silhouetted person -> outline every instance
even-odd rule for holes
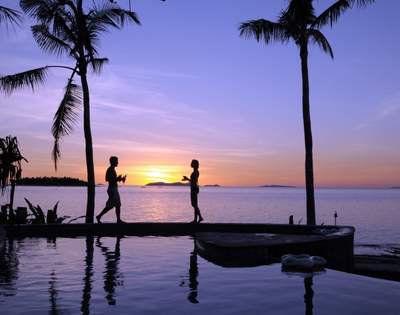
[[[100,238],[101,237],[97,238],[96,246],[100,248],[105,257],[104,287],[106,294],[106,299],[109,305],[115,305],[116,303],[115,294],[115,290],[116,286],[122,285],[123,281],[121,280],[122,276],[118,269],[120,258],[120,241],[121,237],[119,235],[116,239],[116,242],[114,251],[110,251],[108,247],[105,246],[101,243]]]
[[[201,215],[200,210],[198,206],[198,195],[199,191],[198,180],[200,174],[199,173],[199,161],[194,159],[191,163],[191,167],[193,168],[193,171],[190,177],[190,180],[187,176],[183,176],[182,182],[183,181],[189,181],[190,183],[191,195],[191,205],[193,206],[194,210],[194,219],[191,223],[199,223],[203,221],[203,217]]]
[[[120,196],[118,190],[118,182],[120,181],[125,182],[126,176],[117,175],[115,169],[118,165],[118,157],[112,155],[109,160],[110,162],[110,167],[107,169],[105,179],[108,183],[108,187],[107,191],[108,197],[105,208],[101,212],[100,214],[96,216],[98,223],[101,223],[101,217],[114,207],[116,208],[117,223],[124,223],[120,217],[120,211],[121,205]]]

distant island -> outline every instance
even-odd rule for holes
[[[183,187],[190,186],[190,183],[175,182],[171,183],[161,182],[153,182],[145,185],[146,186],[168,186]],[[220,187],[222,186],[215,184],[211,184],[213,185],[205,185],[202,187]]]
[[[396,187],[392,187],[389,189],[400,189],[400,186],[394,186]]]
[[[151,182],[153,183],[149,183],[144,186],[180,186],[178,187],[183,186],[190,186],[190,183],[175,182],[171,183],[161,182]]]
[[[87,182],[76,178],[64,177],[26,177],[18,180],[17,181],[17,185],[24,186],[80,186],[87,186]]]
[[[262,185],[258,187],[267,188],[296,188],[296,186],[279,185],[278,185]]]

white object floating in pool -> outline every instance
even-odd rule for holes
[[[324,267],[327,262],[324,258],[317,256],[311,256],[306,254],[296,255],[290,254],[288,254],[281,257],[282,268],[286,269],[307,270],[311,270],[320,269]]]

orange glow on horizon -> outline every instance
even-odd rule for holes
[[[144,185],[148,183],[155,182],[165,182],[169,183],[174,182],[178,182],[182,179],[183,171],[182,166],[172,165],[140,165],[142,166],[128,167],[127,170],[128,175],[126,184]]]

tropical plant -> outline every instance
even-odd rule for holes
[[[10,185],[11,187],[9,207],[11,212],[13,208],[16,181],[21,178],[22,171],[21,162],[22,160],[27,161],[22,155],[20,151],[17,138],[12,136],[8,136],[4,138],[0,138],[0,187],[3,194],[7,186]]]
[[[57,211],[58,207],[59,201],[56,203],[52,209],[49,209],[46,216],[44,211],[43,210],[39,205],[35,206],[26,198],[24,198],[28,206],[32,213],[33,219],[29,220],[29,223],[36,224],[46,224],[44,223],[52,224],[57,223],[55,224],[60,224],[67,219],[71,217],[70,216],[66,216],[58,217]]]
[[[276,41],[286,43],[292,40],[300,50],[301,67],[302,77],[302,96],[303,118],[305,146],[305,172],[307,203],[307,224],[312,225],[316,224],[315,212],[313,158],[313,147],[311,123],[309,95],[308,56],[308,43],[315,44],[333,58],[333,51],[327,39],[320,30],[324,26],[328,24],[331,26],[338,20],[342,13],[355,6],[361,7],[373,2],[376,0],[340,0],[336,1],[329,7],[319,15],[315,15],[314,5],[313,7],[314,0],[290,0],[286,9],[281,12],[277,22],[274,22],[264,19],[251,20],[241,23],[239,27],[240,35],[249,38],[255,38],[258,42],[263,41],[267,44]]]
[[[14,9],[9,8],[2,6],[0,6],[0,25],[5,25],[7,29],[11,26],[19,26],[22,21],[22,18],[20,12]]]
[[[50,65],[11,75],[0,78],[0,89],[9,94],[20,88],[30,87],[34,90],[38,85],[44,83],[50,68],[60,68],[70,71],[65,90],[64,96],[60,103],[53,119],[52,132],[54,139],[52,155],[56,169],[60,154],[60,141],[62,137],[71,133],[78,116],[78,112],[83,102],[83,126],[84,130],[87,178],[87,192],[86,223],[93,223],[95,202],[95,181],[92,138],[90,123],[90,97],[88,79],[88,70],[91,69],[94,73],[99,74],[104,64],[108,62],[108,59],[99,57],[98,49],[101,34],[112,28],[120,29],[129,21],[140,24],[136,13],[121,8],[116,4],[109,1],[101,1],[98,5],[94,0],[91,7],[83,4],[83,0],[21,0],[20,4],[23,11],[39,23],[31,27],[34,38],[41,49],[52,54],[66,56],[73,60],[73,64],[69,66],[59,65]],[[75,83],[76,77],[80,77],[80,85]]]

